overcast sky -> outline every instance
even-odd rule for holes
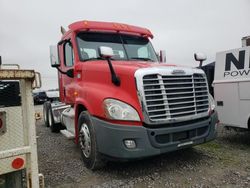
[[[30,69],[34,69],[42,74],[43,80],[43,88],[46,89],[57,87],[57,82],[56,71],[50,67],[49,54],[49,45],[57,43],[61,36],[60,31],[61,24],[66,28],[71,22],[82,20],[88,20],[118,22],[145,27],[151,30],[154,35],[152,42],[156,50],[165,49],[167,56],[167,63],[181,64],[193,66],[197,65],[193,58],[194,52],[202,52],[206,53],[208,58],[207,63],[214,61],[216,52],[241,47],[241,38],[250,34],[250,0],[158,0],[153,1],[145,0],[129,0],[125,1],[111,0],[100,1],[94,0],[89,1],[77,0],[73,1],[65,0],[43,0],[37,1],[33,0],[0,0],[0,54],[4,63],[13,63],[20,64],[22,68]]]

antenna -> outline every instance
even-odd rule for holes
[[[65,28],[62,26],[61,25],[61,29],[60,27],[62,35],[64,35],[66,32]]]

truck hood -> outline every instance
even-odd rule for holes
[[[192,73],[195,68],[187,66],[171,64],[154,62],[133,61],[113,61],[112,63],[115,71],[119,77],[119,75],[125,75],[127,75],[125,76],[131,75],[131,76],[135,74],[135,72],[139,69],[153,69],[156,71],[163,70],[163,69],[165,70],[169,68],[169,70],[178,69],[182,69],[186,71],[187,72]],[[105,65],[105,62],[101,62],[104,63]],[[107,66],[106,64],[105,66]],[[108,70],[109,72],[109,69]]]
[[[172,69],[177,66],[173,64],[160,63],[139,61],[112,61],[112,63],[114,70],[118,77],[120,77],[122,82],[126,81],[128,77],[133,77],[134,79],[135,72],[139,69],[149,68],[156,69],[166,69],[168,66],[171,70]],[[106,78],[110,77],[111,73],[108,64],[109,63],[105,60],[100,60],[98,61],[89,61],[80,63],[76,66],[76,70],[78,69],[83,71],[85,75],[87,74],[91,76],[92,80],[94,75],[98,75],[98,78],[94,79],[96,82],[103,83],[102,79],[106,77]],[[191,71],[193,68],[185,66],[178,66],[178,68],[183,68]]]
[[[136,61],[113,61],[112,63],[116,70],[120,72],[120,69],[123,73],[126,69],[126,72],[128,72],[132,71],[133,73],[137,70],[141,68],[159,67],[166,67],[171,66],[175,66],[177,65],[169,64],[158,63],[152,62]]]
[[[125,75],[123,74],[130,75],[134,75],[135,71],[141,68],[160,67],[162,67],[177,66],[173,64],[167,64],[151,62],[137,61],[112,61],[112,64],[117,75]],[[108,63],[104,60],[102,61],[86,62],[82,63],[88,66],[84,66],[82,67],[87,67],[88,71],[102,72],[102,73],[106,72],[110,72],[110,71],[108,67]]]

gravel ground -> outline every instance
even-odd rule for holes
[[[60,134],[51,133],[49,128],[45,127],[41,119],[37,124],[39,171],[44,174],[46,187],[72,188],[83,187],[177,187],[250,187],[250,133],[246,132],[239,133],[232,131],[227,131],[220,126],[218,138],[214,141],[188,149],[178,151],[147,159],[131,162],[122,163],[114,162],[110,162],[102,169],[94,172],[87,169],[84,165],[77,147],[72,140],[68,140]],[[41,106],[36,106],[36,110],[41,112]]]

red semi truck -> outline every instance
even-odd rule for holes
[[[213,98],[209,94],[206,76],[201,69],[182,67],[159,62],[164,59],[162,55],[158,57],[150,42],[154,35],[147,29],[124,24],[88,21],[79,21],[69,25],[69,30],[65,32],[55,48],[51,47],[51,59],[52,67],[57,67],[61,103],[55,103],[45,102],[44,107],[44,122],[54,132],[60,131],[69,138],[74,138],[80,149],[86,167],[93,169],[101,167],[106,160],[129,160],[153,156],[207,142],[215,138],[218,119]],[[201,61],[205,60],[199,53],[195,58]]]

